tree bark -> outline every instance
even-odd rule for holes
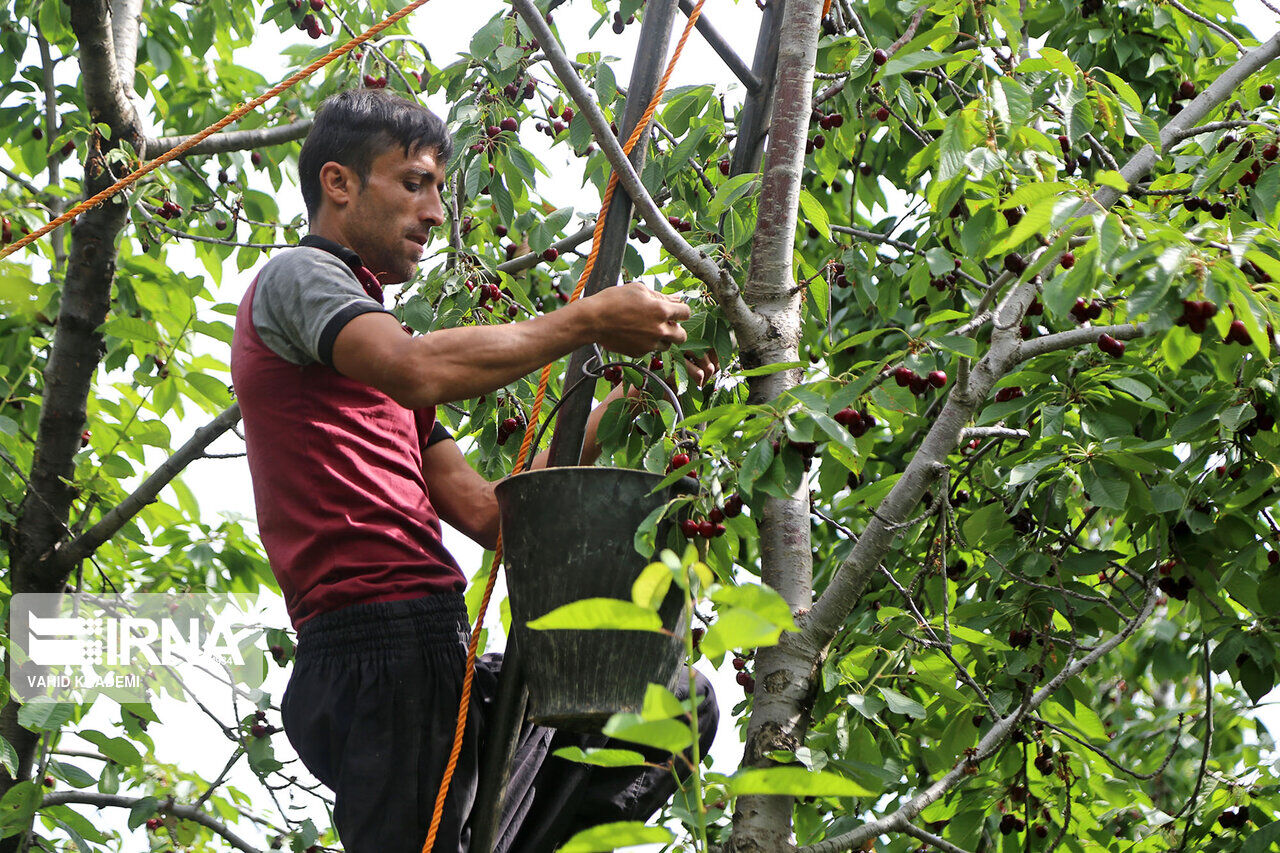
[[[797,360],[804,288],[797,286],[793,273],[796,231],[821,10],[819,0],[787,0],[779,21],[777,66],[773,86],[775,105],[769,129],[769,145],[744,296],[753,313],[764,320],[763,334],[738,336],[743,363],[749,367]],[[774,763],[768,756],[776,750],[794,750],[803,745],[821,649],[810,649],[785,636],[779,645],[759,650],[755,660],[756,692],[747,732],[743,766],[767,766]],[[762,580],[781,594],[795,613],[809,609],[812,597],[812,560],[810,540],[808,484],[803,481],[789,498],[767,498],[757,519],[760,535]],[[727,849],[733,853],[792,850],[791,835],[792,798],[780,796],[746,796],[738,799],[732,838]],[[750,379],[749,402],[758,403],[777,399],[802,379],[800,370],[788,370]]]
[[[13,593],[55,593],[63,590],[68,576],[65,566],[56,559],[57,547],[69,534],[67,523],[76,492],[73,483],[76,453],[80,450],[88,397],[101,356],[104,339],[98,330],[107,317],[116,266],[116,242],[127,221],[127,204],[120,198],[83,213],[72,229],[71,248],[52,347],[44,374],[43,397],[28,488],[17,513],[12,535],[9,585]],[[70,23],[78,41],[82,83],[90,117],[111,127],[110,139],[94,136],[85,165],[85,198],[115,182],[104,155],[124,139],[140,150],[143,140],[134,106],[119,81],[108,0],[75,0],[70,5]],[[18,754],[17,777],[0,770],[0,798],[18,781],[30,775],[38,736],[17,724],[19,703],[11,701],[0,711],[0,733],[10,742]],[[0,853],[13,849],[21,835],[0,841]]]

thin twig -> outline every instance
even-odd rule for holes
[[[1201,23],[1217,32],[1236,47],[1241,54],[1245,53],[1247,49],[1238,39],[1222,26],[1191,10],[1177,0],[1166,0],[1169,4],[1191,18]]]
[[[1204,778],[1211,749],[1214,728],[1213,721],[1213,699],[1212,678],[1207,641],[1202,641],[1202,650],[1206,709],[1205,714],[1205,733],[1201,760],[1194,787],[1190,799],[1174,817],[1185,812],[1183,832],[1176,853],[1181,853],[1185,849],[1189,832],[1195,820],[1195,807]]]

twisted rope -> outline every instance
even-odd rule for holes
[[[60,227],[83,212],[96,207],[149,173],[181,156],[207,138],[295,85],[405,17],[429,1],[414,0],[406,6],[347,42],[316,60],[309,65],[170,150],[144,165],[88,199],[83,201],[39,229],[0,250],[0,260]]]

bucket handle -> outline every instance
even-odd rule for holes
[[[646,366],[630,362],[603,362],[603,357],[598,346],[593,345],[594,354],[586,360],[582,368],[583,375],[570,386],[551,409],[535,437],[532,446],[535,450],[539,446],[545,432],[560,408],[573,392],[590,380],[603,378],[604,369],[611,366],[628,367],[639,371],[658,382],[673,405],[677,418],[677,423],[684,420],[684,414],[675,392],[662,377]],[[525,466],[531,465],[533,456],[531,452]],[[520,472],[513,470],[512,475]]]

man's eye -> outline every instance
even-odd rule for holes
[[[404,185],[406,189],[412,192],[417,192],[419,188],[419,185],[413,182],[405,181]]]

